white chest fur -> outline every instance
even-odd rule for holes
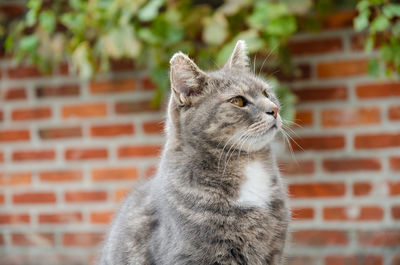
[[[237,202],[242,205],[251,206],[261,207],[266,206],[267,202],[268,202],[272,192],[271,187],[271,177],[268,173],[261,162],[256,161],[250,163],[246,166],[244,171],[245,181],[241,186],[239,196]]]

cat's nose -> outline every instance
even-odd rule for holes
[[[266,112],[268,115],[271,115],[276,119],[279,109],[278,107],[269,107]]]

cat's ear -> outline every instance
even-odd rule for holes
[[[247,55],[247,48],[246,44],[244,40],[238,40],[236,44],[234,49],[228,60],[224,66],[225,69],[236,68],[249,70],[249,58]]]
[[[170,71],[171,89],[179,103],[184,105],[190,103],[190,97],[196,95],[201,94],[204,81],[205,81],[207,74],[200,69],[198,67],[189,57],[181,52],[177,52],[179,53],[174,54],[170,61]]]

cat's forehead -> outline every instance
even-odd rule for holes
[[[229,93],[246,95],[247,94],[254,96],[258,95],[261,91],[266,90],[270,90],[271,86],[263,79],[256,76],[251,73],[245,73],[229,71],[229,72],[216,73],[214,76],[216,81],[216,89],[223,93]]]

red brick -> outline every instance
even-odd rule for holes
[[[57,170],[53,171],[44,171],[39,173],[40,180],[43,182],[61,182],[78,181],[82,180],[82,172],[79,170]]]
[[[39,214],[39,215],[38,219],[40,224],[60,224],[79,223],[83,221],[82,213],[78,212],[65,212],[63,213],[46,213]]]
[[[30,150],[28,151],[14,151],[12,154],[12,160],[15,161],[21,162],[22,161],[31,161],[50,160],[54,160],[55,158],[55,151],[53,150]]]
[[[3,2],[0,6],[0,13],[2,13],[7,18],[16,18],[23,15],[25,12],[25,6],[20,3]]]
[[[325,171],[331,172],[335,172],[368,171],[377,171],[381,169],[381,164],[379,159],[369,158],[342,158],[340,159],[327,159],[323,160],[323,167]]]
[[[323,110],[321,115],[322,119],[322,125],[325,127],[348,126],[355,126],[376,124],[380,124],[380,108],[376,107],[363,107],[365,108],[351,109],[335,109]]]
[[[345,144],[345,139],[343,136],[337,135],[333,135],[331,136],[302,136],[290,141],[292,147],[294,151],[307,150],[313,150],[318,151],[329,150],[340,149],[344,148]]]
[[[31,173],[29,172],[16,172],[12,173],[0,173],[0,186],[12,186],[27,185],[31,184]]]
[[[292,236],[296,245],[310,246],[317,247],[329,246],[333,246],[348,245],[348,236],[345,231],[331,230],[303,230],[297,231],[292,233]]]
[[[51,109],[48,107],[43,107],[39,108],[33,108],[23,109],[13,110],[11,114],[12,120],[17,121],[33,120],[50,118],[52,114]]]
[[[390,120],[396,121],[400,120],[400,105],[395,105],[397,106],[391,106],[388,111],[388,116]]]
[[[0,214],[0,225],[6,225],[25,224],[29,224],[30,222],[30,216],[27,214],[25,214],[4,213]]]
[[[106,169],[102,168],[104,169],[93,169],[92,172],[92,180],[95,181],[109,181],[128,180],[132,180],[137,178],[138,174],[137,169],[135,168],[114,168]]]
[[[304,88],[298,89],[293,91],[298,98],[299,98],[300,102],[305,102],[324,101],[343,100],[347,99],[348,95],[347,92],[347,88],[344,86],[336,86],[332,87],[316,87]]]
[[[5,196],[2,194],[0,194],[0,204],[4,204],[5,200]]]
[[[131,79],[114,80],[96,81],[92,81],[90,84],[90,89],[91,93],[95,94],[104,93],[112,93],[127,92],[131,92],[135,90],[136,88],[136,82],[134,79],[130,78]]]
[[[4,244],[4,237],[1,233],[0,235],[0,246],[3,246]]]
[[[78,84],[62,84],[64,85],[48,86],[40,86],[35,89],[35,94],[37,98],[45,98],[60,97],[65,98],[63,97],[74,96],[79,96],[80,92],[80,88]]]
[[[329,221],[375,221],[382,220],[384,212],[382,208],[374,206],[365,206],[363,207],[356,207],[359,209],[353,209],[350,207],[327,207],[323,209],[323,214],[324,220]],[[351,215],[353,210],[358,211],[356,210],[360,211],[354,216]]]
[[[54,236],[53,234],[47,233],[32,233],[26,234],[18,233],[14,233],[11,235],[12,245],[17,246],[53,246],[55,241]]]
[[[355,137],[354,145],[356,149],[364,149],[385,148],[396,147],[400,146],[400,133],[377,133],[379,134],[357,135]]]
[[[126,196],[130,191],[132,189],[124,188],[120,188],[115,191],[114,196],[116,202],[119,202],[126,197]]]
[[[0,110],[0,122],[4,120],[4,114],[2,110]]]
[[[30,134],[29,130],[4,130],[0,131],[0,142],[22,141],[26,141],[30,139]]]
[[[314,161],[310,160],[305,160],[303,161],[284,161],[280,163],[280,167],[282,174],[286,175],[313,174],[315,170],[315,168]]]
[[[355,59],[351,60],[332,61],[322,62],[317,65],[317,74],[319,78],[325,78],[346,77],[362,75],[367,73],[368,64],[368,60],[364,59]]]
[[[58,72],[61,75],[67,75],[74,74],[73,72],[72,74],[69,68],[69,64],[67,62],[63,62],[59,65]]]
[[[311,111],[296,111],[295,122],[296,124],[301,126],[304,127],[309,126],[313,124],[313,112]]]
[[[159,107],[154,105],[151,101],[126,101],[122,102],[117,102],[115,106],[115,112],[118,114],[131,114],[147,112],[152,112],[159,111]]]
[[[384,83],[380,82],[382,83],[363,84],[356,86],[356,93],[359,98],[364,99],[377,98],[392,97],[396,97],[400,96],[400,82],[396,82]]]
[[[71,191],[65,193],[65,200],[68,202],[99,202],[107,200],[107,193],[104,191]]]
[[[164,122],[162,121],[149,121],[143,123],[143,129],[145,133],[150,134],[163,134],[164,130]]]
[[[156,84],[149,78],[147,77],[141,80],[142,89],[147,90],[156,90],[157,88]]]
[[[394,157],[390,157],[390,166],[391,170],[396,171],[400,171],[400,156],[392,156]]]
[[[145,146],[124,146],[119,148],[118,151],[118,157],[122,158],[129,157],[152,157],[157,156],[159,155],[161,150],[161,146],[157,145],[147,145]]]
[[[396,220],[400,220],[400,205],[396,206],[392,206],[391,210],[392,218]]]
[[[91,223],[98,224],[106,224],[110,223],[114,214],[114,212],[112,211],[102,211],[100,212],[92,212],[90,215],[90,217]]]
[[[62,116],[64,119],[69,118],[86,118],[99,117],[103,117],[107,115],[107,107],[105,103],[86,103],[84,104],[66,105],[62,107]]]
[[[390,181],[389,183],[388,181],[389,192],[391,196],[396,196],[400,195],[400,181],[394,182],[396,181]]]
[[[370,194],[372,190],[372,186],[371,183],[365,182],[358,182],[353,184],[353,194],[356,196],[365,196]]]
[[[269,75],[274,72],[274,76],[279,80],[285,82],[291,82],[299,80],[307,80],[311,78],[311,71],[312,73],[311,65],[307,63],[302,63],[304,64],[299,64],[295,66],[293,71],[290,73],[278,68],[272,68],[264,67],[267,69],[263,70],[262,68],[262,73]],[[262,58],[259,59],[263,60]]]
[[[315,265],[317,264],[317,260],[316,257],[308,256],[296,256],[298,255],[294,256],[286,257],[285,260],[284,264],[287,265]]]
[[[389,264],[394,265],[400,265],[400,254],[395,254],[392,258],[391,263]]]
[[[108,157],[108,153],[107,149],[103,148],[87,148],[83,149],[75,148],[70,148],[65,151],[65,158],[68,160],[82,160],[101,159],[105,159]]]
[[[4,161],[4,153],[0,151],[0,163],[3,163]]]
[[[290,52],[294,55],[309,55],[318,54],[331,53],[343,50],[343,44],[341,38],[335,37],[330,37],[332,38],[316,39],[296,40],[289,42],[289,48]]]
[[[122,58],[120,59],[111,59],[110,62],[110,67],[112,71],[118,71],[116,72],[125,71],[131,71],[135,70],[135,65],[133,60],[129,58]]]
[[[113,137],[127,135],[132,135],[134,132],[134,128],[133,124],[113,124],[111,125],[100,125],[92,126],[90,130],[91,130],[91,136],[96,137]]]
[[[63,235],[63,245],[65,246],[86,247],[91,247],[96,246],[102,242],[103,238],[103,234],[101,233],[96,233],[88,232],[86,233],[67,233]]]
[[[353,21],[357,14],[356,10],[352,9],[343,10],[338,10],[334,12],[331,13],[323,18],[323,28],[327,29],[331,29],[348,28],[353,26]]]
[[[297,207],[291,209],[292,219],[293,220],[295,221],[300,220],[298,221],[306,220],[310,220],[314,218],[314,210],[313,208],[305,207],[301,208]]]
[[[21,66],[18,66],[11,68],[8,69],[8,77],[11,79],[16,79],[29,78],[40,77],[43,75],[36,66],[25,66],[19,65]]]
[[[157,167],[155,166],[151,166],[147,168],[145,172],[145,176],[146,178],[150,178],[154,176],[155,175],[157,171]]]
[[[18,193],[13,195],[13,202],[17,204],[31,204],[36,203],[55,203],[56,201],[56,197],[54,193],[52,192],[26,192],[22,193]]]
[[[9,101],[13,100],[17,100],[26,99],[27,97],[26,90],[23,88],[14,88],[6,91],[4,95],[4,99]]]
[[[381,265],[383,264],[383,260],[382,256],[378,255],[364,254],[358,254],[360,255],[352,256],[346,256],[338,255],[326,256],[325,259],[325,265]]]
[[[375,231],[370,230],[366,231],[359,231],[357,234],[359,239],[359,243],[364,246],[377,246],[396,247],[400,247],[400,230],[383,230]]]
[[[365,49],[365,45],[368,37],[368,33],[367,35],[366,32],[362,32],[364,33],[358,33],[352,36],[351,39],[351,46],[352,50],[357,51],[361,51]],[[375,33],[374,49],[376,50],[381,46],[383,45],[386,40],[385,35],[379,32],[376,35]]]
[[[71,138],[78,138],[82,137],[82,128],[79,126],[75,126],[73,127],[67,127],[49,128],[45,128],[39,129],[39,137],[44,140],[56,139]]]
[[[345,187],[344,183],[312,183],[308,184],[289,184],[289,193],[292,198],[303,198],[334,197],[339,197],[344,196],[345,192]]]

